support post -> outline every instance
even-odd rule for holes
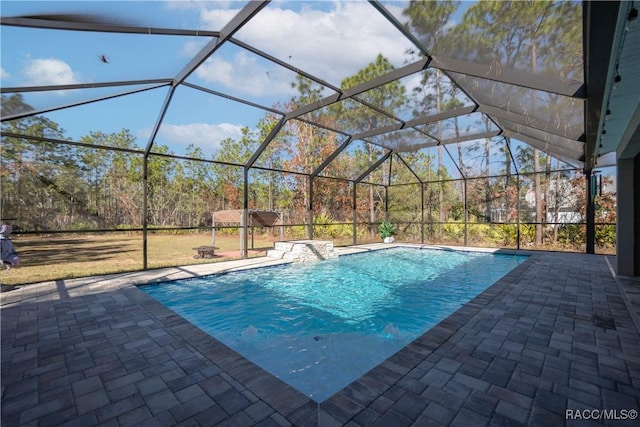
[[[215,223],[215,213],[212,213],[212,246],[214,249],[215,251],[216,232]]]
[[[147,270],[148,266],[148,243],[147,239],[148,233],[148,220],[147,216],[148,204],[147,197],[148,199],[148,157],[146,153],[143,158],[143,175],[142,179],[143,189],[143,197],[142,220],[142,226],[143,228],[142,232],[143,236],[143,270]]]
[[[463,190],[464,190],[463,194],[464,200],[463,199],[464,219],[464,246],[468,246],[468,215],[467,192],[467,182],[465,178],[463,181]]]
[[[248,246],[247,223],[247,209],[243,209],[240,216],[240,230],[241,255],[243,259],[248,258],[248,251],[247,246]]]
[[[280,225],[280,241],[283,241],[284,239],[284,213],[282,212],[279,213]]]
[[[251,249],[254,249],[254,232],[255,232],[254,228],[253,215],[249,214],[248,217],[249,221],[249,225],[251,237]]]
[[[388,208],[388,187],[386,184],[384,187],[384,204],[385,216],[385,220],[389,221]]]
[[[243,202],[243,208],[240,217],[240,248],[242,260],[248,258],[248,253],[247,246],[248,248],[247,217],[248,209],[249,205],[248,194],[248,176],[249,168],[245,166],[244,171]]]
[[[586,253],[591,254],[595,254],[595,190],[596,186],[594,180],[595,175],[591,169],[585,170],[586,190],[587,195],[586,200]]]
[[[420,226],[421,234],[421,244],[425,244],[424,233],[424,221],[425,207],[424,186],[424,182],[420,182],[421,194],[421,222]]]
[[[308,216],[308,227],[307,234],[309,240],[313,240],[314,236],[314,232],[313,227],[314,227],[313,220],[313,177],[309,176],[309,185]]]
[[[521,240],[520,233],[520,202],[521,184],[520,177],[518,174],[517,181],[517,193],[516,208],[516,212],[517,218],[516,216],[517,234],[517,239],[516,246],[518,250],[521,248],[520,241]]]
[[[357,245],[357,195],[356,190],[357,192],[357,186],[355,182],[352,182],[353,187],[352,206],[352,212],[353,222],[352,226],[353,236],[352,242],[353,240],[353,245]]]
[[[640,153],[633,158],[618,158],[617,179],[617,223],[616,242],[617,274],[621,276],[640,276]]]

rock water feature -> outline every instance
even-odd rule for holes
[[[299,241],[276,242],[273,249],[267,252],[267,257],[289,260],[295,263],[309,262],[329,259],[338,258],[338,252],[334,247],[332,241],[312,240],[297,240]]]

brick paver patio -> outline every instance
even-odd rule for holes
[[[2,352],[2,426],[27,425],[96,425],[169,426],[173,425],[268,426],[438,426],[526,425],[539,426],[639,425],[631,410],[640,410],[640,337],[638,330],[640,282],[613,278],[609,260],[603,256],[537,252],[501,280],[431,330],[331,398],[318,404],[215,340],[136,288],[135,284],[157,279],[183,277],[237,267],[241,262],[178,268],[23,286],[1,294]],[[619,420],[566,420],[567,410],[597,417],[602,409]],[[262,264],[270,262],[256,258],[249,263]]]

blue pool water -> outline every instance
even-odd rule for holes
[[[522,256],[410,248],[393,248],[313,263],[278,266],[142,286],[140,288],[203,330],[316,401],[321,402],[377,365],[461,307],[528,257]]]

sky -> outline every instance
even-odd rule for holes
[[[2,87],[40,86],[113,81],[173,78],[210,39],[203,37],[182,37],[151,35],[127,35],[29,29],[2,26],[0,74]],[[366,2],[358,1],[283,2],[274,0],[234,37],[339,87],[342,79],[353,74],[373,60],[381,52],[397,67],[404,65],[408,42]],[[203,2],[183,1],[175,2],[153,1],[131,2],[62,2],[2,1],[1,6],[2,17],[54,13],[78,13],[113,21],[153,27],[219,30],[239,11],[245,2],[215,1]],[[285,102],[296,93],[291,86],[294,74],[247,51],[227,43],[193,73],[187,81],[268,107]],[[264,111],[222,100],[217,100],[185,87],[176,92],[158,137],[165,143],[178,147],[188,141],[214,141],[214,145],[226,137],[238,137],[242,126],[254,127]],[[70,137],[76,139],[92,130],[112,132],[127,128],[144,143],[157,118],[168,90],[162,89],[111,101],[49,113],[49,117],[60,123]],[[23,93],[25,101],[37,109],[47,108],[116,93],[131,87],[58,91],[54,93]],[[109,63],[99,60],[103,54]],[[392,8],[403,4],[393,3]]]
[[[4,88],[174,78],[212,38],[166,36],[150,34],[122,34],[32,29],[0,26],[0,85]],[[366,1],[288,1],[274,0],[264,8],[233,37],[337,87],[345,77],[351,76],[375,60],[382,53],[397,69],[408,62],[406,51],[414,46]],[[128,24],[136,26],[218,31],[246,5],[244,1],[150,1],[1,1],[0,6],[2,17],[54,14],[80,15],[106,23]],[[158,132],[156,144],[168,145],[175,154],[182,154],[189,143],[202,148],[207,156],[215,154],[224,138],[240,138],[242,128],[255,129],[266,111],[185,87],[178,87]],[[187,78],[187,82],[268,107],[277,105],[280,110],[296,93],[291,84],[296,74],[230,43],[225,43]],[[169,91],[165,87],[93,103],[46,113],[47,117],[59,124],[70,139],[77,140],[93,131],[115,133],[124,128],[136,137],[139,147],[145,147]],[[24,101],[38,110],[67,105],[148,86],[129,85],[117,87],[23,93]],[[383,5],[400,20],[408,1],[382,1]],[[473,3],[462,2],[459,11],[453,15],[449,27],[462,20],[462,13]],[[419,78],[418,74],[402,80],[408,88],[416,86]],[[334,93],[326,88],[324,95]]]

